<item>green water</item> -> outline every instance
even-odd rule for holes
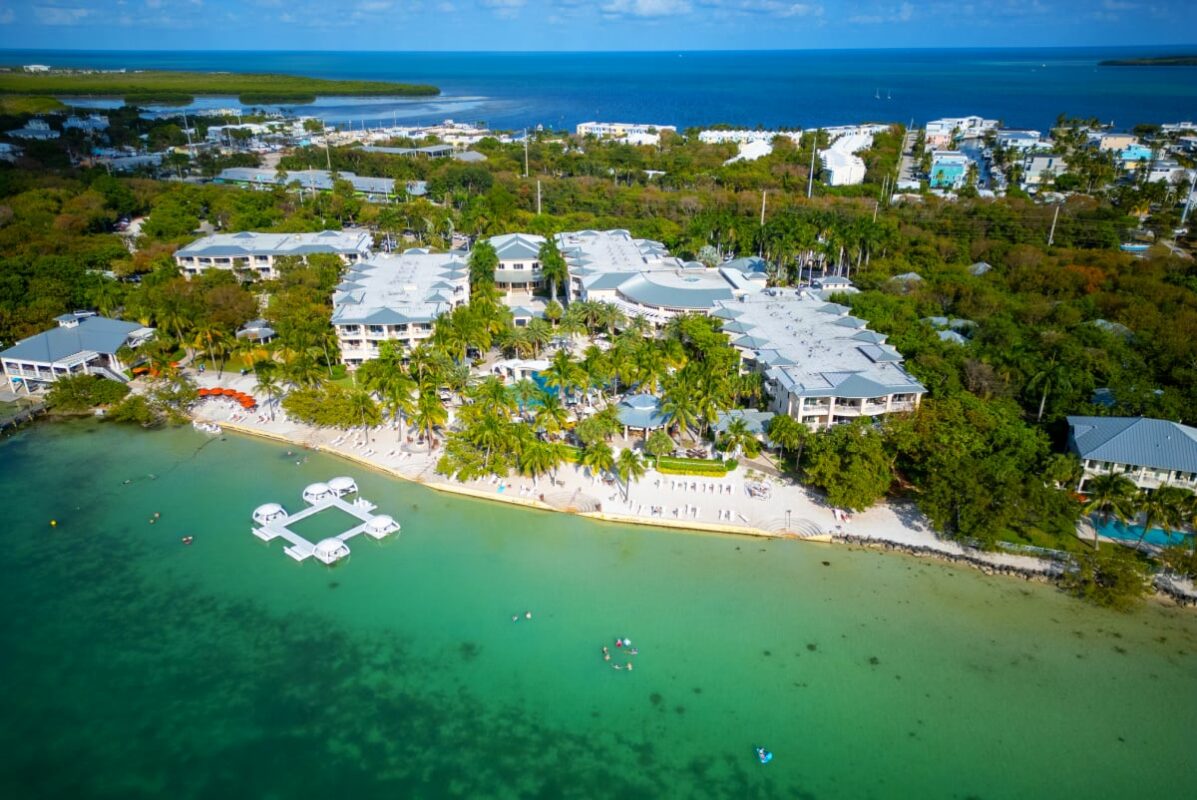
[[[155,432],[86,422],[37,426],[0,443],[0,571],[0,797],[345,797],[1117,798],[1190,796],[1196,772],[1192,738],[1197,721],[1197,614],[1154,608],[1126,616],[1090,609],[1050,589],[901,557],[823,546],[622,527],[445,496],[315,454],[298,466],[282,446],[239,438],[214,439],[186,430]],[[402,521],[402,534],[382,542],[356,537],[349,561],[334,568],[296,562],[250,534],[250,511],[271,500],[296,511],[303,486],[341,474],[354,476],[365,496]],[[599,652],[621,634],[640,647],[633,672],[613,671]],[[761,767],[752,756],[757,743],[775,751],[774,763]],[[535,618],[513,624],[511,615],[528,610]]]

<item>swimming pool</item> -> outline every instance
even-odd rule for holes
[[[1096,516],[1093,520],[1094,526],[1100,535],[1122,541],[1137,542],[1144,531],[1141,525],[1127,524],[1112,518],[1107,524],[1102,522],[1100,516]],[[1142,540],[1147,543],[1161,547],[1185,543],[1194,534],[1174,532],[1170,534],[1159,528],[1152,528]]]

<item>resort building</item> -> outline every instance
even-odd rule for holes
[[[182,274],[189,278],[211,269],[233,270],[239,275],[268,280],[278,277],[275,264],[280,257],[298,258],[305,261],[311,254],[334,254],[347,264],[354,264],[369,257],[373,243],[371,233],[362,229],[348,229],[340,231],[324,231],[317,233],[295,233],[287,234],[244,232],[206,236],[176,251],[175,260]]]
[[[576,126],[576,135],[581,136],[595,136],[601,138],[614,138],[638,144],[655,143],[659,142],[659,133],[667,131],[676,133],[676,126],[635,123],[601,122],[592,121],[580,123]]]
[[[884,335],[868,330],[864,321],[850,315],[848,307],[827,302],[802,290],[771,289],[736,300],[720,302],[713,315],[724,320],[724,329],[731,337],[731,344],[740,350],[743,368],[762,373],[770,400],[770,412],[789,415],[816,430],[860,418],[915,410],[926,389],[902,367],[902,355],[887,343]]]
[[[495,248],[499,263],[494,275],[496,287],[508,295],[517,294],[529,295],[545,286],[540,270],[539,251],[545,241],[544,237],[530,234],[515,233],[491,237],[488,242]]]
[[[830,146],[819,153],[826,176],[826,182],[831,186],[856,185],[864,181],[866,170],[865,162],[855,154],[872,146],[874,134],[870,132],[854,131],[833,136]]]
[[[30,119],[24,127],[7,131],[6,130],[5,135],[28,140],[50,140],[59,138],[60,134],[57,130],[52,129],[46,121],[41,119]]]
[[[411,148],[383,146],[364,146],[359,149],[363,152],[410,157],[443,158],[450,158],[465,162],[475,163],[488,160],[484,154],[473,151],[459,151],[451,144],[438,144]]]
[[[123,363],[117,354],[125,347],[136,348],[152,337],[155,331],[138,323],[100,317],[90,312],[76,312],[56,317],[57,327],[25,339],[0,353],[5,378],[13,392],[22,386],[28,391],[40,390],[60,377],[84,374],[91,374],[123,382],[128,380],[122,373],[128,365]]]
[[[968,116],[959,118],[944,118],[928,122],[925,127],[925,144],[928,149],[942,149],[952,147],[957,139],[981,138],[987,133],[999,127],[999,121],[984,119],[978,116]]]
[[[225,169],[212,180],[216,183],[229,183],[257,189],[271,189],[277,186],[298,185],[300,191],[321,192],[333,190],[334,179],[349,181],[357,195],[374,202],[390,202],[403,200],[407,198],[427,195],[427,186],[425,181],[407,181],[404,194],[396,194],[396,180],[389,178],[359,176],[351,172],[332,173],[326,170],[301,170],[286,172],[271,171],[247,167],[235,167]]]
[[[968,156],[959,151],[937,150],[931,154],[931,167],[929,175],[929,184],[932,188],[951,189],[958,189],[965,185],[969,166],[971,162]]]
[[[722,130],[713,129],[700,131],[697,138],[701,143],[712,144],[728,143],[745,144],[755,142],[762,142],[771,144],[775,138],[780,137],[788,138],[796,144],[800,142],[802,134],[801,130],[780,131],[776,130]]]
[[[996,133],[996,143],[1003,148],[1014,151],[1025,152],[1036,149],[1042,145],[1041,132],[1036,130],[1001,130]]]
[[[434,254],[422,249],[411,249],[401,253],[381,254],[350,266],[333,296],[332,324],[337,336],[343,361],[350,369],[378,356],[383,341],[398,341],[407,350],[432,337],[434,320],[443,313],[467,303],[469,295],[469,273],[465,254],[456,251],[446,254]]]
[[[570,295],[585,300],[611,303],[630,318],[642,316],[655,325],[663,325],[676,315],[686,313],[711,313],[719,301],[727,301],[763,291],[766,281],[766,263],[760,258],[744,258],[725,262],[713,269],[696,262],[684,262],[670,254],[662,243],[633,238],[628,231],[617,229],[605,231],[583,231],[558,234],[558,245],[568,264]]]
[[[67,117],[63,124],[64,130],[77,129],[86,133],[95,134],[104,132],[109,126],[109,121],[107,117],[97,114],[92,114],[86,117],[72,116]]]
[[[1197,428],[1169,421],[1139,417],[1107,417],[1069,416],[1069,447],[1081,461],[1084,472],[1077,491],[1085,492],[1086,482],[1101,474],[1122,473],[1140,488],[1153,489],[1166,485],[1173,485],[1192,490],[1197,489]]]

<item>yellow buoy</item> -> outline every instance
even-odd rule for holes
[[[56,527],[57,523],[57,521],[55,520],[51,520],[50,522],[50,526],[52,527]]]

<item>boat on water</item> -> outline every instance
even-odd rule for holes
[[[222,433],[221,427],[215,423],[205,422],[198,420],[194,420],[192,424],[194,429],[198,431],[214,435]]]

